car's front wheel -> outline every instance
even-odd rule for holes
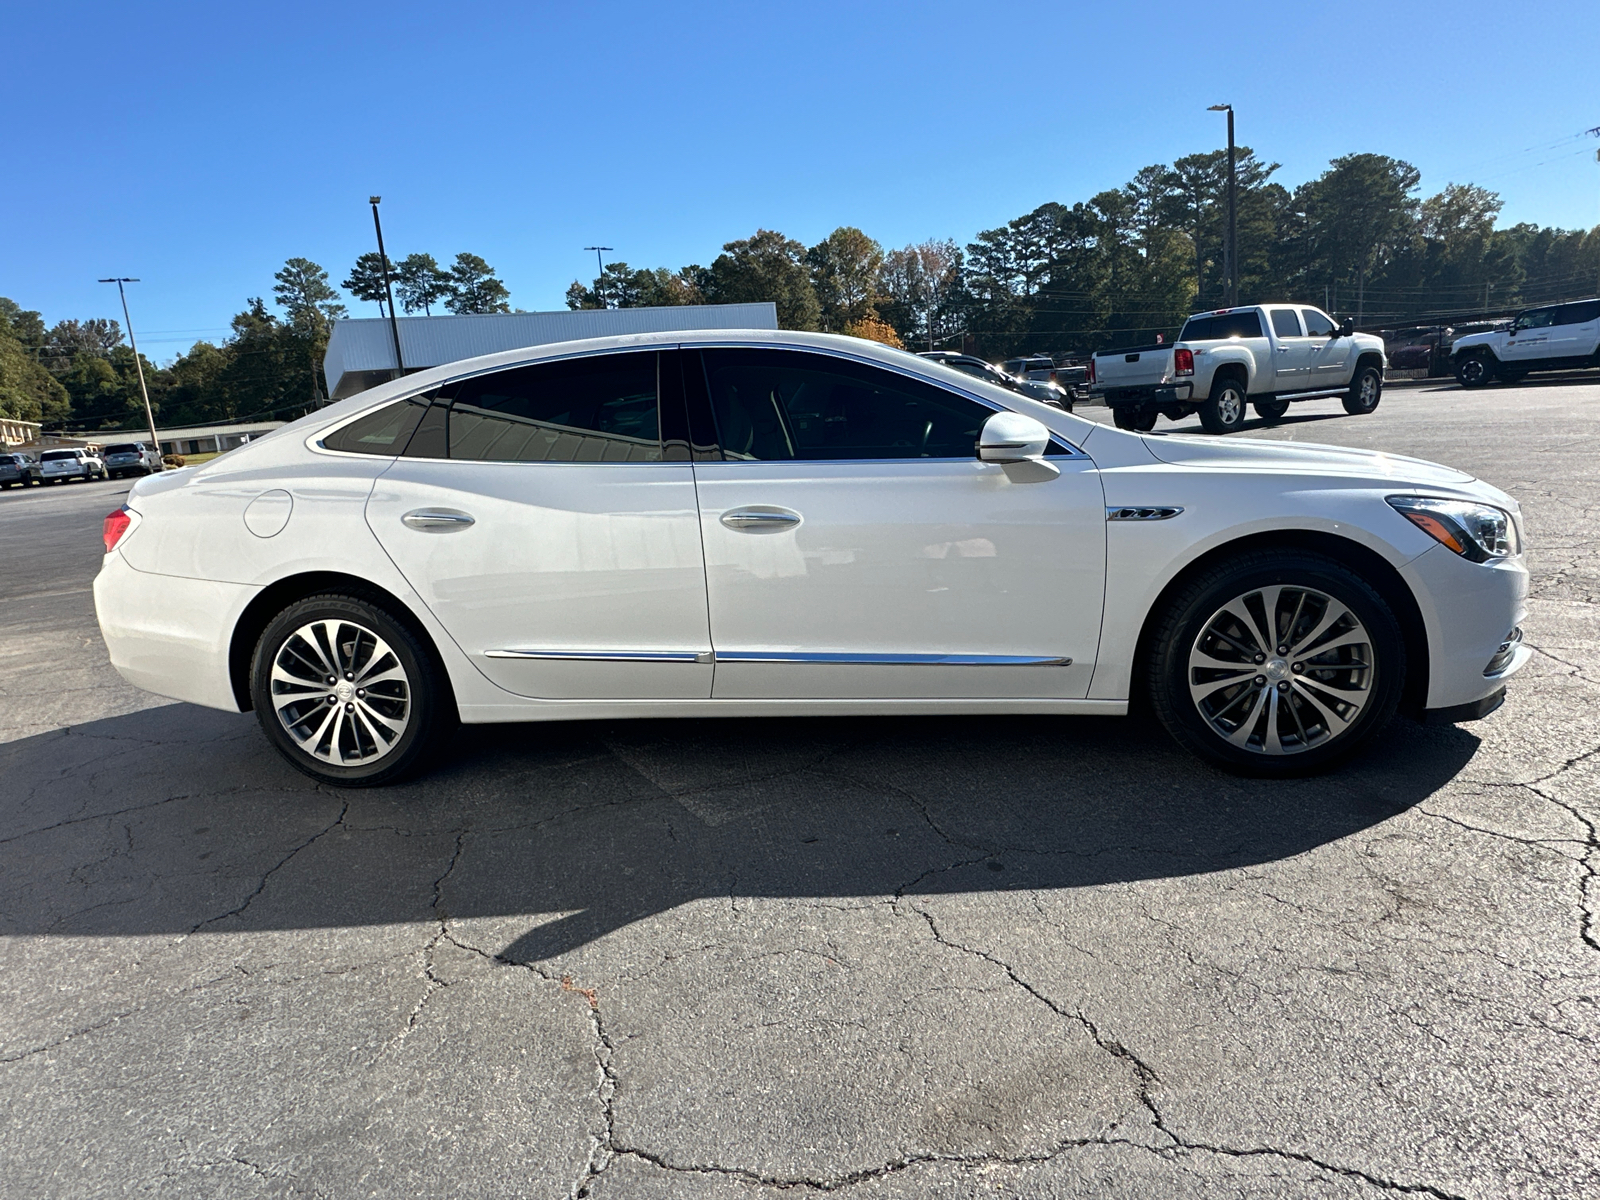
[[[340,786],[372,786],[394,782],[422,767],[444,744],[458,720],[447,678],[422,638],[384,608],[360,597],[325,593],[300,600],[280,612],[261,635],[252,660],[251,697],[264,733],[293,766],[320,781]]]
[[[1383,380],[1381,371],[1378,367],[1369,365],[1358,370],[1347,393],[1341,401],[1347,415],[1365,415],[1375,410],[1381,398]]]
[[[1199,413],[1202,425],[1208,433],[1220,435],[1233,432],[1241,428],[1245,419],[1247,401],[1244,384],[1235,377],[1228,376],[1214,382],[1210,395],[1200,406]]]
[[[1249,552],[1210,569],[1189,582],[1159,616],[1147,665],[1147,684],[1155,713],[1176,741],[1203,757],[1240,773],[1273,776],[1309,774],[1329,767],[1351,755],[1388,722],[1401,698],[1407,656],[1398,623],[1386,602],[1365,579],[1338,561],[1310,552]]]
[[[1486,385],[1493,379],[1495,374],[1492,362],[1484,353],[1465,354],[1457,360],[1455,367],[1455,375],[1459,384],[1465,388],[1474,388]]]

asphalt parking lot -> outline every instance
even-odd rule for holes
[[[99,524],[127,484],[71,485],[0,493],[0,1194],[19,1196],[846,1196],[1567,1198],[1600,1193],[1600,550],[1600,380],[1463,391],[1451,386],[1391,388],[1375,415],[1349,419],[1334,401],[1297,405],[1280,425],[1243,434],[1387,449],[1459,465],[1512,492],[1525,508],[1535,586],[1526,636],[1538,652],[1498,714],[1459,728],[1394,724],[1370,755],[1336,775],[1288,784],[1237,779],[1201,765],[1137,720],[991,719],[635,722],[467,729],[439,771],[397,789],[344,793],[316,787],[277,759],[253,719],[161,701],[129,689],[107,665],[88,588],[100,561]]]

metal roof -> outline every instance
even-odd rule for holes
[[[553,343],[619,335],[694,330],[741,329],[774,330],[778,327],[774,302],[755,303],[398,318],[402,354],[407,372],[490,354]],[[332,398],[342,399],[393,378],[396,368],[393,337],[388,319],[343,319],[334,323],[323,366]]]

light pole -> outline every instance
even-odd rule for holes
[[[1210,105],[1207,111],[1225,111],[1227,115],[1228,161],[1228,232],[1225,258],[1227,271],[1226,305],[1231,308],[1238,305],[1237,195],[1235,138],[1234,131],[1234,111],[1231,104]]]
[[[128,282],[139,282],[139,279],[130,277],[115,277],[97,280],[103,283],[115,283],[118,287],[125,318],[130,345],[135,357],[135,365],[140,385],[153,449],[159,461],[162,457],[161,448],[153,417],[153,413],[144,376],[126,299],[124,284]]]
[[[397,364],[397,378],[403,376],[404,368],[387,258],[384,248],[378,206],[381,202],[381,196],[374,195],[369,197],[372,210],[387,299],[391,329]]]
[[[603,266],[602,251],[609,252],[614,248],[607,246],[590,246],[583,249],[596,252],[598,273],[596,281],[596,297],[600,304],[603,309],[605,305],[603,293]]]

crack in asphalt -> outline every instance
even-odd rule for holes
[[[243,913],[264,890],[272,877],[303,851],[344,822],[350,806],[348,799],[342,805],[339,814],[334,821],[295,847],[264,874],[256,888],[235,908],[197,923],[188,931],[191,935],[210,925]]]

